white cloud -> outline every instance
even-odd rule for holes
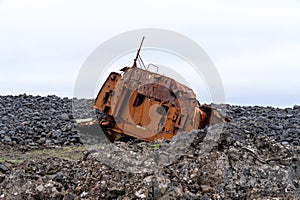
[[[112,36],[133,29],[148,27],[171,29],[187,36],[202,46],[215,63],[222,77],[229,102],[252,104],[288,105],[300,102],[300,95],[295,94],[292,101],[287,95],[293,94],[299,87],[300,83],[297,76],[300,71],[300,26],[299,1],[294,0],[284,1],[260,1],[256,0],[248,1],[190,1],[169,0],[161,1],[140,1],[136,0],[122,1],[70,1],[48,0],[44,1],[30,0],[23,1],[11,0],[0,1],[0,93],[7,93],[11,91],[18,93],[34,91],[44,93],[59,91],[63,95],[72,96],[76,74],[87,57],[97,46]],[[272,95],[272,102],[267,98],[259,98],[265,95]],[[240,96],[240,90],[245,90],[249,93]],[[3,83],[10,85],[13,89],[8,89]],[[36,83],[40,83],[38,87]]]

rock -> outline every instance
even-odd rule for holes
[[[40,185],[36,187],[36,190],[41,193],[45,190],[45,187],[42,185]]]
[[[44,144],[46,142],[46,138],[40,138],[37,142],[37,143],[42,144]],[[49,144],[49,143],[48,142],[48,144]]]
[[[80,195],[81,198],[86,197],[88,194],[88,192],[83,191]]]
[[[56,176],[52,179],[57,182],[62,182],[64,178],[66,178],[64,174],[60,173],[56,175],[54,175]]]
[[[63,200],[74,200],[75,198],[75,196],[69,193],[65,194],[65,195]]]
[[[45,140],[45,145],[49,145],[52,144],[52,140],[48,139]]]
[[[12,141],[10,137],[6,135],[5,135],[3,139],[2,140],[3,143],[6,144],[11,144]]]
[[[65,113],[64,113],[60,115],[60,119],[63,120],[68,121],[66,120],[70,120],[69,115]]]
[[[3,164],[0,164],[0,172],[5,173],[10,171],[8,167]]]
[[[203,193],[207,193],[213,190],[209,185],[201,185],[201,190]]]
[[[270,124],[270,128],[276,130],[280,130],[284,128],[280,125],[278,125]]]
[[[5,174],[0,174],[0,185],[5,179]]]
[[[145,199],[147,195],[146,194],[143,190],[139,190],[135,192],[135,196],[141,199]]]
[[[300,134],[299,106],[285,109],[255,106],[234,106],[223,104],[217,106],[225,116],[232,119],[231,123],[226,123],[222,126],[221,133],[217,134],[218,126],[212,126],[199,130],[192,131],[188,134],[195,136],[192,142],[185,144],[185,151],[179,155],[175,154],[182,143],[178,143],[168,152],[165,147],[173,142],[161,141],[150,143],[135,140],[127,142],[117,142],[107,145],[101,144],[99,149],[88,149],[86,154],[81,158],[70,160],[59,158],[60,152],[47,159],[38,154],[27,159],[13,163],[4,161],[0,166],[0,195],[6,199],[138,199],[274,199],[297,199],[299,195],[300,181],[300,150],[299,146]],[[82,135],[74,125],[73,118],[93,118],[94,113],[92,109],[86,110],[87,105],[92,105],[94,100],[78,100],[78,105],[73,114],[71,99],[54,96],[47,97],[24,95],[18,96],[0,96],[0,138],[3,157],[10,156],[11,160],[18,160],[18,156],[14,157],[15,151],[25,155],[31,155],[31,148],[46,151],[50,148],[66,145],[80,145]],[[177,143],[185,139],[178,134]],[[149,157],[151,152],[156,152],[155,157]],[[123,165],[120,161],[127,161]],[[114,151],[112,147],[118,147]]]
[[[285,145],[289,145],[289,142],[285,141],[281,142],[281,144],[287,146]]]

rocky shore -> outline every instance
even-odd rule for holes
[[[177,137],[176,141],[185,141],[187,135],[191,136],[192,140],[185,143],[178,143],[165,141],[149,143],[139,141],[121,142],[93,147],[86,145],[75,123],[75,118],[89,118],[95,115],[92,109],[92,100],[78,100],[73,111],[71,99],[54,96],[41,97],[23,94],[18,96],[0,96],[0,195],[0,199],[120,199],[295,199],[299,199],[300,191],[300,106],[282,109],[271,107],[220,105],[215,105],[224,116],[231,118],[231,122],[183,134]],[[177,153],[178,148],[184,146],[184,151]],[[127,165],[123,166],[121,161],[128,159]],[[135,159],[130,159],[130,155],[137,155]],[[157,159],[149,155],[159,155]],[[61,157],[62,153],[70,155]],[[144,162],[140,163],[141,158]]]

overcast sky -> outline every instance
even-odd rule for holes
[[[300,1],[253,0],[245,1],[187,1],[165,0],[161,1],[149,0],[104,1],[48,0],[0,0],[0,94],[20,94],[24,93],[45,95],[50,94],[72,97],[77,74],[84,62],[93,50],[110,38],[123,32],[141,28],[159,28],[172,30],[185,35],[196,42],[203,48],[213,61],[221,76],[225,90],[226,103],[246,105],[270,105],[284,107],[300,103]]]

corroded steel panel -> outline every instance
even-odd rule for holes
[[[101,112],[107,115],[98,120],[101,126],[105,127],[108,132],[109,137],[114,140],[114,135],[117,134],[122,136],[126,135],[148,141],[159,139],[170,139],[176,134],[178,130],[187,131],[204,127],[207,123],[217,123],[225,121],[218,113],[209,106],[199,106],[195,93],[189,88],[171,78],[162,75],[138,68],[128,68],[123,75],[113,72],[109,76],[100,90],[95,101],[94,107]]]
[[[208,124],[220,123],[225,121],[216,110],[209,106],[204,105],[200,105],[193,90],[186,86],[169,77],[148,71],[137,67],[137,60],[140,59],[139,54],[141,47],[141,43],[132,67],[125,67],[121,70],[123,75],[112,71],[102,86],[95,100],[94,108],[100,112],[98,123],[105,129],[108,136],[111,140],[125,136],[129,136],[141,139],[146,141],[150,141],[160,139],[171,139],[179,131],[188,131],[205,127]]]

